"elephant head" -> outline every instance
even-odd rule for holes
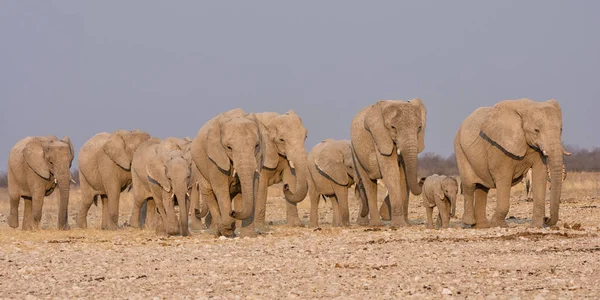
[[[450,217],[454,217],[456,208],[456,200],[458,192],[458,183],[456,179],[452,177],[445,177],[440,184],[440,190],[442,194],[438,196],[442,198],[446,197],[450,200],[451,208],[450,213]]]
[[[288,160],[290,168],[294,170],[295,180],[293,185],[295,188],[294,192],[289,190],[290,184],[284,182],[284,194],[287,201],[294,203],[300,202],[305,198],[308,191],[308,182],[307,155],[305,146],[305,142],[307,135],[307,130],[303,125],[300,117],[292,110],[270,119],[264,124],[267,129],[269,138],[269,149],[273,149],[278,153],[266,153],[265,157],[267,162],[266,167],[275,167],[278,155],[284,157]],[[274,166],[268,165],[271,160]]]
[[[326,145],[315,159],[315,165],[318,171],[330,180],[335,183],[342,186],[350,186],[354,184],[355,177],[355,173],[351,147],[351,142],[347,140],[341,141],[336,141],[329,139],[324,141]]]
[[[60,198],[58,218],[58,229],[66,229],[68,225],[67,216],[67,212],[71,179],[71,174],[70,169],[74,155],[74,149],[69,137],[65,136],[60,141],[56,137],[52,137],[46,141],[45,139],[35,138],[28,142],[23,151],[23,156],[29,167],[38,175],[47,181],[53,178],[60,192]]]
[[[424,150],[424,138],[426,123],[426,109],[421,100],[417,98],[407,102],[401,101],[380,101],[371,106],[366,114],[364,124],[365,129],[370,132],[377,149],[382,155],[387,156],[393,155],[394,149],[399,158],[404,164],[407,177],[407,182],[411,192],[415,195],[421,194],[421,188],[418,183],[417,170],[417,154]]]
[[[491,110],[487,118],[481,126],[481,136],[500,148],[505,154],[516,159],[523,158],[528,148],[536,149],[549,169],[551,182],[550,211],[550,217],[545,224],[551,226],[557,223],[562,180],[563,155],[569,154],[564,149],[561,142],[562,128],[562,113],[558,102],[554,99],[543,102],[536,102],[526,99],[508,100],[497,103]]]
[[[163,208],[158,210],[165,213],[161,217],[168,235],[179,234],[185,236],[189,235],[188,224],[189,202],[189,193],[192,183],[190,179],[191,175],[191,157],[189,153],[185,153],[179,149],[165,153],[159,154],[147,164],[146,171],[149,179],[163,189],[163,198],[161,202],[158,206]],[[179,219],[175,212],[174,207],[176,203],[179,207]]]
[[[241,210],[237,207],[229,213],[231,217],[242,220],[247,218],[252,214],[257,188],[255,185],[258,181],[259,171],[259,164],[262,160],[262,154],[265,146],[263,142],[263,133],[260,128],[259,123],[255,116],[246,114],[242,112],[235,114],[229,112],[215,119],[209,127],[207,141],[207,154],[210,161],[215,164],[220,171],[225,174],[231,176],[237,175],[240,182],[242,194],[242,206]]]
[[[103,149],[106,154],[119,166],[125,170],[129,171],[131,167],[131,163],[133,158],[133,154],[140,144],[150,139],[150,135],[145,132],[137,130],[130,131],[128,130],[118,130],[112,133],[108,141],[104,144]]]

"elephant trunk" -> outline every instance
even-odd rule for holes
[[[175,193],[165,193],[165,197],[163,197],[163,204],[165,211],[166,215],[163,219],[163,225],[168,235],[176,235],[180,233],[178,221],[177,216],[174,209],[174,198],[177,197]]]
[[[451,208],[450,213],[450,217],[454,217],[455,216],[456,204],[456,196],[448,198],[450,199]]]
[[[406,178],[410,191],[415,195],[419,195],[422,193],[422,189],[418,182],[419,182],[419,178],[417,176],[417,148],[416,144],[414,145],[407,145],[401,149],[401,153],[405,168],[406,174]]]
[[[549,169],[551,183],[550,200],[550,218],[546,221],[546,225],[551,226],[555,225],[558,221],[559,207],[562,185],[563,150],[562,145],[559,143],[552,146],[549,150],[549,155],[550,154],[547,158],[548,161],[547,166]]]
[[[62,171],[58,173],[57,178],[57,182],[59,193],[59,199],[58,223],[57,225],[59,230],[64,230],[69,229],[68,222],[68,206],[69,200],[71,179],[71,175],[68,169]]]
[[[257,176],[257,165],[254,157],[248,155],[248,157],[243,160],[242,159],[238,165],[234,161],[234,166],[240,166],[237,170],[240,181],[242,196],[242,208],[235,207],[229,214],[233,219],[242,220],[249,218],[251,216],[254,209],[255,189],[254,182],[255,184],[255,176]]]
[[[176,191],[175,196],[176,196],[179,208],[179,230],[182,236],[189,236],[188,225],[188,204],[187,206],[188,199],[186,189],[178,188]]]
[[[307,180],[308,178],[307,155],[303,145],[301,150],[299,150],[300,153],[292,155],[288,155],[288,159],[290,160],[290,166],[294,167],[293,173],[295,176],[295,190],[296,191],[292,192],[284,186],[284,192],[285,198],[288,202],[295,203],[301,202],[306,197],[308,190],[308,184]]]

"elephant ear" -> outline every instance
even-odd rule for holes
[[[481,126],[481,132],[493,143],[497,144],[504,151],[513,156],[520,158],[525,155],[528,145],[526,141],[524,130],[522,128],[522,119],[515,109],[502,105],[502,103],[497,103],[490,111],[486,119]]]
[[[119,166],[126,170],[130,170],[131,165],[132,155],[129,154],[129,150],[126,146],[125,142],[120,134],[112,134],[109,140],[104,144],[103,149],[106,154]]]
[[[24,147],[23,154],[25,160],[31,169],[37,174],[46,180],[50,180],[50,169],[45,156],[45,151],[44,147],[42,143],[39,139],[34,138]]]
[[[374,140],[379,152],[383,155],[388,156],[392,154],[394,146],[394,144],[387,129],[385,128],[383,112],[384,108],[385,101],[380,101],[371,106],[366,113],[364,123],[365,129],[370,132]]]
[[[436,198],[440,199],[444,199],[445,195],[444,192],[443,181],[443,177],[438,177],[434,180],[436,180],[434,187],[435,186],[434,194]]]
[[[257,158],[260,163],[260,169],[265,168],[270,169],[276,169],[279,161],[279,154],[277,150],[276,146],[273,140],[275,132],[274,133],[274,128],[269,128],[259,120],[255,114],[250,114],[249,118],[255,121],[259,129],[260,145],[260,151]]]
[[[158,158],[153,158],[155,159],[150,160],[146,166],[146,171],[150,179],[158,184],[167,192],[171,192],[171,186],[167,177],[166,172],[166,168],[162,160]]]
[[[71,160],[73,159],[75,154],[73,145],[69,137],[67,136],[65,136],[60,140],[65,143],[70,146],[69,147],[71,155]]]
[[[420,99],[416,98],[408,101],[409,103],[418,107],[420,111],[421,119],[421,129],[418,133],[417,137],[418,141],[418,153],[421,153],[424,149],[425,147],[424,140],[426,124],[426,109],[424,105]]]
[[[345,165],[343,153],[338,149],[334,147],[329,146],[325,146],[317,156],[315,160],[315,164],[317,169],[323,174],[335,183],[342,186],[347,186],[349,183],[347,172]]]
[[[223,146],[221,140],[221,125],[223,121],[224,121],[222,117],[213,121],[210,127],[208,132],[207,143],[207,154],[209,159],[220,169],[224,172],[228,172],[230,169],[230,160],[227,154],[226,150]]]

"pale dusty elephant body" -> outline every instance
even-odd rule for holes
[[[329,198],[332,205],[333,215],[332,226],[349,226],[348,189],[355,183],[354,180],[356,176],[352,155],[351,142],[348,140],[338,140],[328,139],[316,145],[312,148],[308,155],[309,185],[309,193],[311,202],[310,223],[310,227],[318,227],[318,209],[319,201],[321,196]],[[356,198],[359,199],[359,195],[355,190]]]
[[[375,226],[382,225],[380,215],[385,219],[391,218],[393,226],[401,226],[408,225],[408,201],[409,191],[418,196],[422,191],[418,184],[417,171],[417,156],[424,148],[424,138],[426,123],[426,109],[420,99],[413,99],[407,102],[390,100],[378,102],[361,110],[353,119],[351,127],[351,138],[355,168],[357,172],[362,205],[358,220],[359,224],[364,225],[369,224]],[[377,179],[381,179],[388,189],[389,201],[385,201],[379,213],[377,206]],[[365,217],[369,214],[369,220]]]
[[[255,207],[254,225],[258,231],[262,231],[265,227],[266,204],[268,187],[274,184],[283,182],[283,189],[287,212],[287,224],[291,226],[297,226],[301,225],[296,204],[306,197],[308,190],[307,154],[305,146],[305,140],[307,136],[307,131],[303,125],[300,117],[293,110],[283,114],[272,112],[256,113],[255,116],[266,130],[264,158],[259,181],[259,187]]]
[[[563,155],[567,154],[561,143],[562,121],[562,113],[557,101],[536,102],[527,99],[501,101],[492,107],[479,108],[464,120],[456,136],[454,145],[463,191],[465,206],[463,222],[476,227],[507,226],[505,219],[509,209],[510,188],[521,181],[528,169],[532,169],[533,210],[532,227],[543,227],[545,219],[545,196],[547,171],[551,180],[550,217],[545,223],[550,226],[557,224],[562,180]],[[497,188],[497,205],[490,224],[486,216],[487,193],[490,188]]]
[[[25,202],[24,209],[23,230],[38,229],[41,220],[44,197],[50,195],[57,187],[60,193],[59,198],[58,229],[69,229],[68,220],[68,206],[71,178],[70,168],[74,155],[73,145],[67,135],[60,140],[54,136],[40,136],[38,137],[27,137],[16,143],[9,153],[8,168],[8,190],[10,202],[10,211],[8,219],[9,226],[13,228],[18,227],[18,211],[20,199],[24,198]]]
[[[247,114],[242,109],[234,109],[221,114],[210,120],[201,127],[191,145],[191,156],[200,174],[199,186],[202,200],[207,202],[213,222],[218,233],[227,236],[232,236],[235,228],[235,219],[246,220],[245,225],[250,224],[254,216],[254,207],[258,189],[259,175],[263,165],[273,165],[277,162],[266,161],[270,158],[264,155],[266,145],[264,141],[267,137],[266,128],[257,120],[256,116]],[[232,209],[232,199],[240,196],[241,201],[237,201]]]
[[[102,229],[118,229],[119,203],[120,193],[131,184],[131,164],[134,153],[140,144],[150,139],[150,134],[137,130],[132,131],[124,130],[119,130],[112,133],[100,133],[89,139],[81,148],[78,159],[82,202],[80,210],[77,216],[77,223],[80,228],[87,228],[87,214],[91,205],[95,202],[96,195],[102,199]]]
[[[522,182],[525,188],[524,190],[526,195],[525,199],[532,199],[532,191],[531,187],[532,175],[532,170],[530,167],[527,172],[525,176],[523,177]]]
[[[133,157],[132,164],[132,186],[134,202],[130,222],[133,227],[141,227],[141,220],[148,219],[147,226],[156,228],[157,233],[171,235],[180,234],[184,236],[189,235],[188,219],[190,204],[195,201],[191,198],[190,192],[194,183],[192,179],[192,165],[189,150],[188,141],[177,138],[168,138],[162,141],[156,138],[152,138],[139,146]],[[176,203],[179,208],[179,216],[175,211]],[[145,202],[148,208],[142,211]]]
[[[450,217],[454,217],[456,205],[456,200],[458,192],[458,184],[455,178],[441,175],[435,174],[421,179],[422,185],[422,190],[423,204],[426,209],[427,221],[427,228],[434,228],[432,215],[434,206],[438,208],[437,226],[448,229]]]

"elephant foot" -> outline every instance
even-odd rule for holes
[[[472,227],[478,229],[486,228],[490,228],[491,226],[490,222],[486,220],[485,221],[479,222],[478,222]]]
[[[259,234],[264,234],[271,231],[273,230],[268,226],[264,225],[257,226],[259,225],[255,225],[255,232],[257,232]]]
[[[235,230],[235,235],[239,237],[257,237],[259,234],[260,233],[256,232],[254,227],[253,226],[249,226],[247,227],[243,227]]]
[[[109,223],[109,224],[102,226],[101,230],[102,229],[104,230],[108,230],[112,231],[120,229],[119,226],[113,223]]]
[[[18,216],[15,214],[10,214],[8,218],[8,225],[12,228],[18,228],[19,225],[18,220]]]
[[[69,230],[71,229],[69,224],[64,224],[66,225],[58,225],[58,229],[61,230]]]
[[[508,226],[507,222],[503,219],[501,220],[495,220],[491,222],[491,227],[496,227],[507,228]]]
[[[204,224],[200,222],[196,222],[192,221],[190,227],[191,230],[194,231],[200,231],[208,228]]]
[[[474,218],[475,217],[469,214],[464,214],[462,219],[464,224],[467,225],[475,225],[476,223]]]
[[[359,216],[356,221],[358,225],[363,226],[368,226],[369,224],[369,219],[366,217],[361,217]]]
[[[292,219],[288,219],[285,225],[287,227],[304,227],[302,223],[299,218],[294,218]]]
[[[392,218],[392,220],[391,225],[397,227],[405,227],[410,226],[410,223],[409,223],[402,217],[398,218]]]
[[[380,220],[369,220],[369,226],[374,227],[381,227],[386,225]]]
[[[230,227],[220,226],[220,228],[218,230],[218,234],[222,236],[229,237],[234,237],[235,235],[235,229],[234,227]]]
[[[78,227],[82,229],[86,229],[87,227],[87,222],[86,218],[81,218],[77,217],[76,219],[76,223]]]

